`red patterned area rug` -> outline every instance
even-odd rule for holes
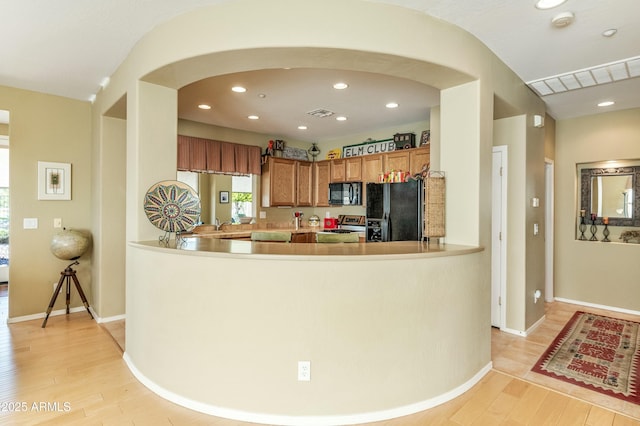
[[[640,359],[640,323],[612,318],[578,311],[574,315],[535,365],[532,371],[577,385],[636,404],[640,404],[640,385],[639,381]]]

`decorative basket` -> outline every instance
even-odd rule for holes
[[[438,171],[429,171],[427,176],[424,179],[424,223],[423,236],[426,238],[440,238],[445,236],[445,179],[444,172]]]

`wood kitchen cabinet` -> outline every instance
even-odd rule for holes
[[[314,192],[313,167],[311,162],[294,160],[276,157],[270,157],[263,166],[261,180],[261,189],[262,207],[295,206],[312,206]]]
[[[429,164],[430,160],[430,146],[422,147],[395,151],[385,154],[384,155],[384,171],[405,171],[414,174],[420,172],[424,164]]]
[[[335,159],[331,161],[331,182],[353,182],[362,181],[362,161],[361,157],[351,157],[353,158]]]
[[[330,181],[330,173],[331,161],[326,160],[313,163],[313,176],[314,180],[313,189],[314,194],[313,199],[313,205],[319,207],[329,207],[329,193],[328,189]]]
[[[400,150],[388,153],[384,155],[384,171],[410,171],[410,155],[409,150]]]
[[[292,234],[291,243],[314,243],[315,241],[315,233],[313,232],[305,232],[301,233],[294,233]]]
[[[409,151],[410,155],[410,173],[413,175],[417,173],[421,172],[424,165],[428,165],[430,162],[430,146],[428,145],[424,147],[415,148]]]
[[[375,155],[368,155],[362,157],[362,181],[366,183],[367,182],[377,182],[380,174],[384,173],[383,154],[377,154]]]
[[[269,157],[263,166],[261,180],[261,189],[262,207],[291,206],[295,206],[297,193],[296,179],[297,169],[297,162],[293,160],[275,157]]]
[[[313,183],[313,170],[311,162],[301,161],[296,161],[296,185],[297,189],[296,194],[296,206],[313,206],[313,194],[314,190]]]

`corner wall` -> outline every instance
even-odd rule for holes
[[[11,263],[9,275],[9,320],[45,312],[53,291],[52,283],[59,281],[61,271],[70,263],[57,259],[49,250],[51,239],[57,229],[53,228],[53,218],[62,218],[63,227],[87,230],[91,229],[91,103],[18,89],[0,86],[0,109],[10,111],[9,135],[10,139],[10,213]],[[37,196],[37,161],[71,163],[72,183],[72,199],[68,201],[38,201]],[[89,300],[92,300],[91,266],[92,262],[91,251],[80,258],[80,265],[75,268],[80,282]],[[23,229],[23,218],[38,218],[38,229]],[[71,306],[83,306],[77,293],[72,290]],[[64,308],[64,297],[58,297],[54,310]]]
[[[622,111],[607,113],[560,121],[556,123],[556,222],[556,254],[555,258],[556,270],[555,297],[640,312],[640,287],[637,283],[640,275],[640,244],[627,244],[616,242],[607,243],[576,240],[575,232],[579,208],[578,196],[579,184],[576,168],[576,164],[609,160],[640,159],[640,109],[631,109]]]

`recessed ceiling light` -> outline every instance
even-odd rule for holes
[[[299,125],[297,128],[300,130],[307,130],[307,126],[303,125]]]
[[[110,81],[110,77],[104,77],[99,84],[102,89],[104,89],[109,85]]]
[[[569,25],[574,21],[575,17],[573,13],[571,12],[563,12],[553,17],[551,21],[554,26],[560,28],[561,28],[565,27]]]
[[[263,93],[259,93],[261,94],[258,94],[258,97],[262,99],[266,98],[267,95]]]
[[[259,118],[259,116],[255,115],[250,115],[249,114],[248,119],[253,120],[258,120]]]
[[[247,89],[241,86],[235,86],[230,89],[234,92],[239,93],[243,93],[247,91]]]
[[[347,88],[348,88],[348,84],[347,84],[343,82],[338,82],[333,85],[333,88],[339,90],[343,90]]]
[[[339,121],[346,121],[347,119],[347,117],[343,116],[340,116],[336,117],[336,120]]]
[[[536,8],[543,10],[550,9],[558,6],[567,1],[565,0],[538,0],[535,5]]]
[[[613,101],[604,101],[599,103],[598,102],[598,107],[605,107],[614,105],[616,103]]]
[[[206,104],[200,104],[199,103],[198,108],[205,110],[210,110],[212,107],[210,105]]]
[[[398,103],[394,102],[390,102],[385,105],[387,109],[388,108],[390,109],[397,108],[399,106]]]
[[[617,29],[610,29],[603,31],[602,36],[606,37],[610,37],[614,36],[617,32]]]

